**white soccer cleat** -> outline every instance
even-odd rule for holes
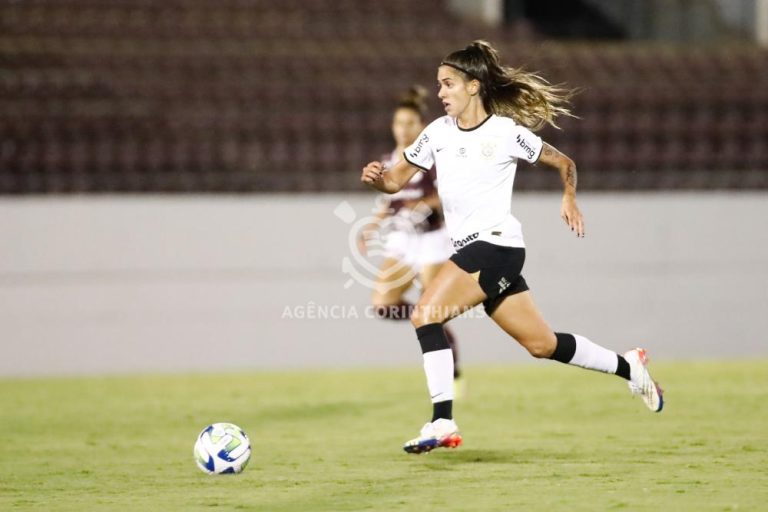
[[[462,444],[462,439],[455,421],[441,418],[432,422],[426,423],[422,428],[418,437],[406,442],[403,448],[407,453],[418,454],[429,452],[434,449],[442,447],[455,448]]]
[[[630,366],[630,371],[631,379],[628,383],[629,388],[633,395],[640,395],[648,408],[654,412],[660,412],[663,407],[663,391],[659,385],[652,378],[647,368],[647,358],[646,351],[640,347],[626,352],[623,356]]]

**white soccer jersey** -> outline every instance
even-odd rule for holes
[[[538,160],[543,144],[542,140],[525,127],[518,125],[510,118],[492,115],[476,127],[468,130],[458,127],[456,119],[449,116],[439,118],[426,127],[414,143],[405,150],[404,156],[407,161],[425,171],[436,165],[438,181],[438,193],[443,206],[446,224],[455,248],[458,249],[476,240],[484,240],[494,244],[515,247],[524,247],[521,225],[511,212],[512,191],[518,158],[532,163]]]

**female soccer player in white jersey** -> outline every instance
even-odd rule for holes
[[[383,194],[377,201],[379,208],[374,222],[362,229],[359,241],[360,251],[365,254],[369,242],[385,233],[383,240],[384,257],[372,296],[372,300],[378,318],[397,320],[406,320],[410,318],[413,305],[404,300],[404,296],[418,275],[422,288],[426,288],[442,266],[454,252],[444,222],[435,182],[434,165],[428,172],[415,174],[396,194]],[[424,128],[427,109],[426,99],[427,93],[423,87],[413,86],[400,98],[393,115],[391,129],[396,145],[394,151],[381,159],[384,168],[391,167],[401,159],[405,148],[411,145]],[[456,392],[462,392],[458,362],[458,353],[454,336],[446,326],[445,334],[453,355],[454,363],[453,375],[456,382]],[[387,228],[377,232],[382,225]]]
[[[448,229],[457,253],[445,264],[423,294],[411,316],[422,350],[427,383],[433,406],[433,416],[417,437],[404,444],[406,453],[423,453],[438,447],[454,447],[461,444],[461,436],[452,415],[452,357],[445,338],[443,323],[482,302],[492,320],[534,356],[616,375],[626,380],[633,394],[639,394],[650,410],[657,412],[663,408],[662,391],[648,373],[645,350],[637,348],[620,355],[576,334],[551,331],[536,306],[521,273],[525,255],[521,225],[511,213],[511,193],[518,159],[542,163],[558,170],[565,189],[559,215],[577,236],[584,237],[584,223],[576,201],[577,168],[572,160],[531,132],[550,122],[554,126],[556,115],[567,114],[568,93],[552,86],[536,75],[500,65],[498,52],[486,42],[478,41],[447,56],[437,69],[438,93],[447,115],[432,122],[404,153],[404,159],[385,172],[380,162],[372,162],[364,167],[360,180],[383,192],[396,193],[418,172],[436,165],[441,200]]]

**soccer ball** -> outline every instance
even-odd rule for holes
[[[215,423],[205,428],[199,435],[194,447],[194,456],[198,467],[203,471],[210,474],[229,474],[242,472],[248,464],[251,454],[250,442],[244,431],[232,423]]]

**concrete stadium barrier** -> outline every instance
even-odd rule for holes
[[[333,195],[155,196],[92,196],[3,198],[0,207],[0,376],[286,368],[421,365],[418,345],[409,324],[371,319],[367,307],[370,291],[362,282],[373,274],[350,251],[350,235],[372,211],[372,194]],[[579,240],[560,221],[558,194],[527,193],[514,196],[513,210],[523,224],[528,249],[524,274],[542,311],[554,329],[580,333],[619,351],[641,344],[657,359],[739,358],[768,356],[768,243],[768,194],[758,193],[580,194],[580,204],[586,219],[587,237]],[[479,311],[454,322],[465,364],[529,361],[528,355]]]

